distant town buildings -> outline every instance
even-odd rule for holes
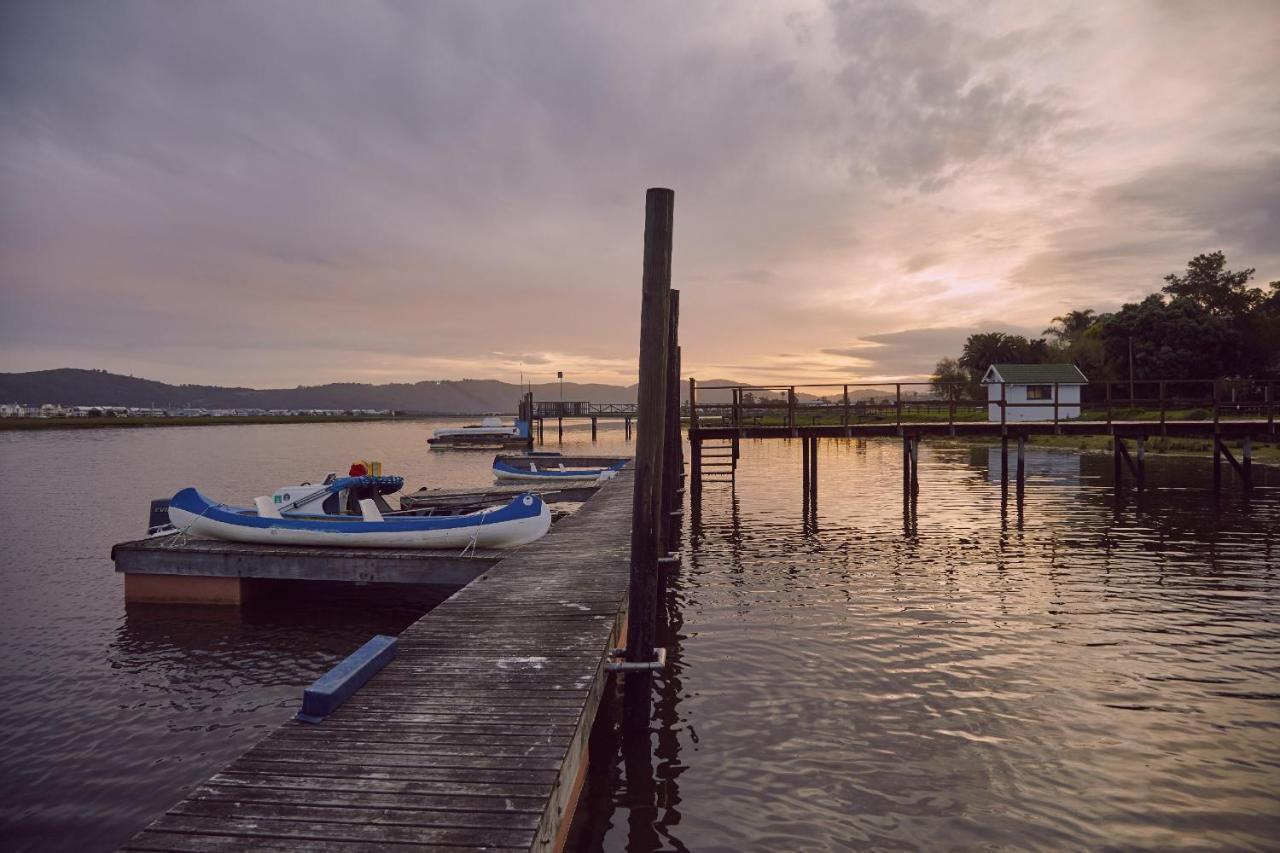
[[[227,409],[137,407],[84,405],[64,406],[56,404],[31,405],[17,402],[0,404],[0,418],[54,418],[149,417],[153,418],[208,417],[294,417],[391,416],[395,411],[388,409],[270,409],[249,408]]]

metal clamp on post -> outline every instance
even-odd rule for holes
[[[648,662],[636,662],[611,660],[604,664],[605,670],[609,672],[652,671],[665,669],[667,655],[666,647],[655,648],[656,660]],[[625,656],[627,649],[619,648],[610,649],[608,658],[620,658]]]

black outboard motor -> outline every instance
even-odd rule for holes
[[[151,500],[150,506],[147,535],[152,536],[171,526],[169,512],[170,498]]]

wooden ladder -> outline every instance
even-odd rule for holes
[[[725,481],[732,482],[735,478],[738,459],[735,443],[732,439],[699,442],[698,447],[701,477],[705,481]]]

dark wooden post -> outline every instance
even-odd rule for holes
[[[1250,492],[1253,487],[1252,472],[1252,444],[1251,437],[1247,436],[1242,440],[1242,450],[1241,471],[1243,482],[1243,488],[1246,494]]]
[[[903,470],[903,484],[904,498],[912,492],[912,486],[910,440],[908,436],[903,436],[903,452],[902,456]]]
[[[796,405],[797,403],[794,385],[788,388],[788,416],[787,424],[791,431],[794,438],[796,425]]]
[[[702,442],[699,432],[699,419],[697,409],[697,392],[696,379],[692,377],[688,379],[689,399],[689,425],[688,429],[690,448],[690,472],[689,483],[690,493],[695,502],[700,499],[702,483],[701,468],[702,457],[701,448]]]
[[[912,494],[918,493],[919,485],[918,474],[919,436],[912,436],[910,443],[910,461]]]
[[[806,436],[801,438],[802,450],[802,492],[806,502],[809,497],[811,489],[811,485],[810,481],[811,475],[810,447],[809,438]]]
[[[1160,410],[1159,416],[1162,435],[1167,434],[1166,421],[1166,383],[1161,380],[1159,384]]]
[[[1113,475],[1115,488],[1119,490],[1123,480],[1122,454],[1123,438],[1119,435],[1112,435],[1113,467]]]
[[[1222,456],[1220,440],[1216,432],[1213,437],[1213,485],[1215,492],[1220,488],[1221,482],[1221,462]]]
[[[660,550],[663,557],[676,550],[679,539],[678,492],[682,464],[681,460],[680,399],[678,328],[679,322],[679,290],[671,289],[669,293],[668,320],[668,345],[667,374],[665,386],[666,397],[663,491],[660,528],[663,533]]]
[[[562,412],[557,416],[558,426],[558,441],[562,443],[563,441],[563,414]]]
[[[591,421],[591,438],[592,442],[597,442],[597,423],[598,419],[596,415],[592,415],[590,419]]]
[[[899,383],[895,385],[896,409],[896,421],[898,426],[901,427],[902,423],[902,407],[901,384]]]
[[[1024,489],[1025,477],[1025,435],[1020,434],[1017,436],[1016,481],[1016,488],[1020,492]]]
[[[1213,394],[1212,400],[1213,410],[1213,431],[1215,438],[1219,435],[1220,396],[1219,387],[1219,382],[1215,379],[1212,384]]]
[[[850,417],[850,400],[849,396],[848,385],[843,385],[843,415],[842,420],[845,431],[846,437],[849,437]]]
[[[1141,436],[1136,439],[1137,457],[1137,483],[1139,491],[1145,490],[1145,448],[1146,436]]]
[[[635,459],[627,640],[627,659],[632,662],[651,662],[654,658],[657,606],[657,565],[660,527],[659,523],[662,489],[667,397],[668,319],[672,250],[674,193],[667,189],[649,189],[646,200],[637,417],[640,422]],[[649,678],[627,678],[628,715],[638,725],[648,725]]]
[[[810,453],[809,451],[811,473],[810,474],[810,486],[811,504],[816,510],[816,505],[818,490],[818,440],[816,436],[809,439],[811,443]]]

